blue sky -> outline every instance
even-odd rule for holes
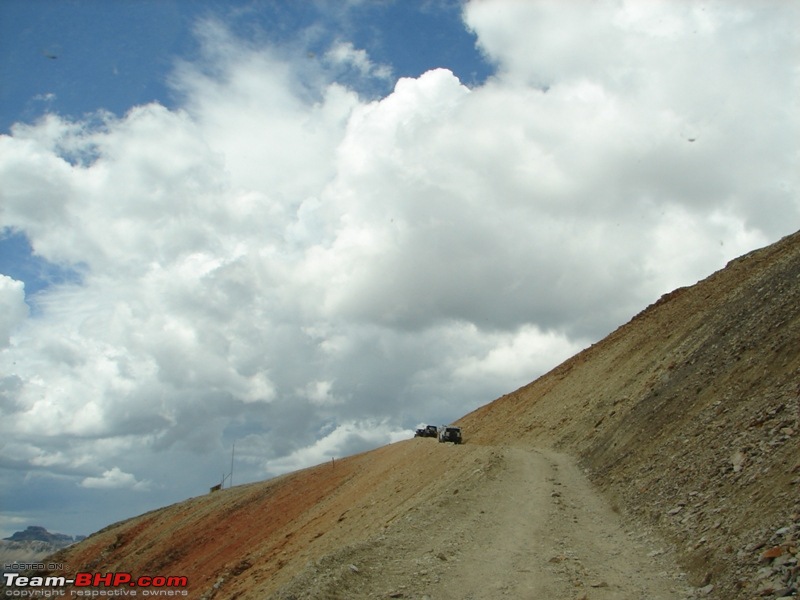
[[[32,122],[51,112],[76,120],[101,110],[122,116],[133,106],[155,102],[171,108],[179,101],[167,83],[177,60],[194,58],[200,50],[194,27],[204,19],[220,19],[232,33],[256,43],[284,44],[287,52],[303,55],[311,61],[337,39],[346,39],[368,51],[373,60],[391,66],[392,79],[364,82],[342,75],[364,94],[376,96],[388,93],[396,77],[415,77],[430,69],[446,65],[466,83],[477,84],[489,77],[492,68],[475,45],[475,36],[463,27],[460,2],[368,2],[350,12],[343,3],[268,1],[235,2],[215,0],[178,1],[126,0],[112,3],[96,0],[7,0],[0,5],[0,129],[7,135],[15,122]],[[79,279],[79,272],[34,256],[23,232],[7,230],[0,237],[0,271],[26,283],[26,294],[33,294],[54,282]]]
[[[199,45],[193,31],[198,19],[221,18],[234,34],[258,43],[286,44],[288,52],[323,53],[334,39],[342,38],[368,51],[373,61],[391,65],[394,77],[417,76],[431,68],[447,65],[464,83],[480,83],[492,70],[475,45],[475,36],[462,27],[460,2],[368,2],[348,11],[345,3],[252,1],[236,2],[213,0],[181,1],[129,0],[111,3],[98,0],[5,0],[0,7],[0,51],[3,57],[0,74],[4,83],[0,93],[0,126],[5,133],[14,122],[34,120],[47,111],[77,117],[103,109],[121,115],[135,105],[156,101],[171,107],[176,99],[166,83],[176,59],[196,56]],[[384,94],[392,89],[388,80],[373,93]]]
[[[0,535],[34,525],[69,534],[88,534],[114,521],[208,491],[230,467],[230,448],[236,442],[236,483],[245,483],[410,437],[420,424],[448,422],[532,380],[625,322],[661,295],[707,276],[733,258],[796,231],[800,217],[798,194],[798,6],[783,2],[523,2],[518,0],[341,2],[4,1],[0,5],[0,267]]]

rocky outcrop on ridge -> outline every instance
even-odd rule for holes
[[[3,539],[10,541],[18,542],[27,541],[39,541],[63,545],[72,543],[78,539],[66,534],[54,533],[49,532],[46,528],[39,526],[29,526],[23,531],[17,531],[11,536]]]

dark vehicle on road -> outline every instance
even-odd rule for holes
[[[438,437],[439,443],[447,442],[451,442],[455,444],[462,444],[462,433],[460,427],[446,426],[439,429]]]
[[[436,438],[438,435],[438,430],[437,426],[433,425],[427,425],[425,428],[417,429],[415,433],[415,437],[431,437]]]

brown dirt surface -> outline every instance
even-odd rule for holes
[[[358,545],[345,548],[310,566],[277,596],[282,599],[341,598],[434,598],[446,600],[517,598],[676,599],[686,597],[688,590],[672,560],[651,539],[625,527],[620,516],[593,489],[572,459],[559,453],[519,448],[466,445],[460,448],[442,449],[475,468],[437,490],[431,500],[417,505],[379,534]]]
[[[186,575],[190,582],[188,597],[202,599],[415,598],[419,599],[562,598],[577,600],[699,597],[737,599],[794,597],[797,593],[800,526],[800,233],[738,259],[698,284],[671,292],[604,339],[530,384],[462,417],[465,445],[441,444],[432,439],[413,439],[267,481],[237,487],[182,502],[108,527],[56,556],[70,571],[127,571],[137,575]]]

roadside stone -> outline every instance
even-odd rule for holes
[[[703,596],[707,596],[713,591],[715,586],[713,584],[709,584],[705,586],[697,589],[697,595]]]
[[[756,594],[762,597],[765,596],[773,595],[777,589],[779,589],[781,586],[780,582],[772,582],[772,581],[761,585]]]
[[[785,552],[781,546],[776,546],[763,552],[761,556],[762,559],[772,559],[780,556]]]
[[[737,473],[741,471],[744,464],[746,460],[746,455],[740,451],[737,451],[731,456],[730,461],[732,465],[734,473]]]

